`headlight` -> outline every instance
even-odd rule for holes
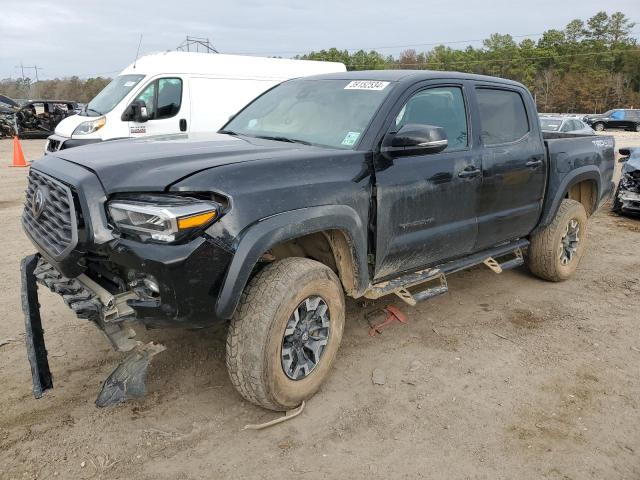
[[[85,135],[90,134],[95,132],[101,128],[106,124],[106,117],[99,117],[99,118],[92,120],[84,122],[78,125],[73,132],[72,135]]]
[[[166,243],[175,241],[180,239],[197,229],[202,228],[216,220],[220,214],[220,206],[216,203],[187,197],[143,195],[136,199],[130,199],[114,200],[108,203],[109,214],[116,228],[123,233],[135,236],[142,240],[150,239]]]

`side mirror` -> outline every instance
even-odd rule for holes
[[[431,125],[415,124],[406,124],[400,128],[398,132],[391,132],[386,135],[382,143],[381,152],[385,155],[391,157],[432,154],[443,151],[449,145],[445,131],[440,127]]]
[[[126,108],[121,117],[121,121],[133,121],[141,123],[148,121],[148,114],[146,105],[144,101],[140,100],[135,100]]]

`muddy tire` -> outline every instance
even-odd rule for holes
[[[527,258],[527,262],[530,270],[533,274],[543,279],[556,282],[568,279],[575,271],[585,251],[587,230],[587,216],[584,206],[576,200],[564,199],[561,204],[555,217],[551,224],[536,234],[532,236]]]
[[[291,409],[314,395],[328,376],[342,338],[345,315],[344,296],[340,281],[332,270],[320,263],[306,258],[287,258],[268,265],[251,280],[243,293],[238,307],[230,325],[226,349],[226,364],[233,385],[246,400],[268,409],[279,411]]]

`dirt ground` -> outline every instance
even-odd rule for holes
[[[142,332],[142,338],[159,340],[168,347],[150,366],[147,398],[102,410],[93,404],[101,384],[120,359],[97,329],[74,316],[57,296],[40,288],[43,317],[55,388],[38,401],[32,397],[30,373],[23,342],[23,319],[19,302],[19,259],[34,250],[18,226],[27,169],[9,169],[11,142],[0,140],[0,236],[4,253],[0,258],[0,430],[0,479],[205,479],[266,478],[415,479],[640,479],[640,220],[614,216],[605,207],[590,220],[589,250],[573,280],[556,284],[539,281],[522,268],[497,275],[482,267],[451,276],[449,294],[411,308],[389,296],[369,306],[351,300],[342,345],[331,377],[298,418],[263,431],[242,431],[244,424],[266,421],[279,416],[243,401],[228,381],[224,363],[224,330]],[[410,316],[409,325],[393,327],[377,338],[369,337],[365,312],[393,302]],[[44,141],[24,141],[27,157],[39,157]],[[640,134],[616,134],[618,146],[640,144]],[[372,371],[378,367],[385,375],[384,385],[372,384]]]

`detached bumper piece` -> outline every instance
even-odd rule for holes
[[[33,387],[33,394],[36,399],[41,398],[46,390],[53,388],[53,381],[49,366],[44,339],[44,333],[40,315],[36,279],[34,272],[38,264],[39,256],[31,255],[23,259],[21,263],[22,301],[22,308],[25,315],[25,327],[26,333],[25,340],[28,358],[31,368]]]
[[[82,275],[76,279],[66,278],[37,254],[23,258],[21,265],[22,295],[22,306],[25,316],[26,346],[32,374],[34,398],[41,398],[46,390],[54,387],[48,362],[37,291],[38,283],[61,295],[64,301],[79,318],[91,320],[105,333],[115,350],[130,353],[106,380],[96,402],[96,406],[103,407],[123,402],[128,399],[143,396],[146,392],[145,383],[146,373],[152,357],[165,350],[164,346],[151,343],[144,345],[140,342],[134,340],[135,330],[123,326],[124,320],[134,320],[133,311],[126,302],[137,298],[133,293],[113,296],[86,276]]]

